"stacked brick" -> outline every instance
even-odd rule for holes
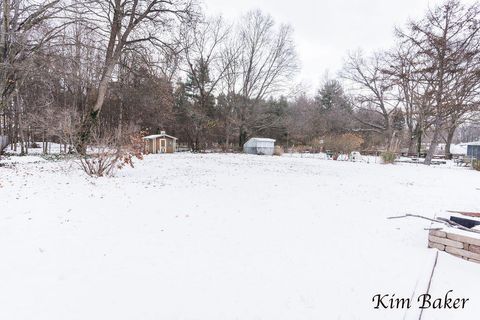
[[[440,230],[430,230],[428,240],[428,248],[435,248],[453,255],[473,262],[480,263],[480,238],[476,238],[463,235],[461,235]]]

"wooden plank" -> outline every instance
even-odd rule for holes
[[[463,243],[459,241],[451,240],[446,238],[442,238],[430,235],[429,234],[428,240],[432,242],[441,244],[452,247],[456,248],[463,249]]]

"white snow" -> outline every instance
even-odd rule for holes
[[[145,160],[136,162],[136,168],[123,169],[113,178],[88,178],[73,161],[21,161],[22,157],[11,157],[4,167],[0,167],[0,319],[18,320],[133,319],[219,319],[419,319],[415,301],[410,310],[375,310],[371,299],[376,294],[393,294],[397,297],[415,297],[425,292],[436,250],[427,249],[427,221],[412,218],[386,219],[408,213],[429,216],[444,214],[446,210],[480,211],[480,172],[448,166],[427,167],[413,164],[381,165],[373,161],[359,163],[323,160],[316,157],[283,156],[267,157],[238,154],[204,154],[178,153],[146,156]],[[425,310],[422,319],[474,319],[480,314],[480,266],[440,252],[431,288],[431,295],[442,297],[452,288],[454,296],[470,298],[464,310]]]

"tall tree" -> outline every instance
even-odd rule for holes
[[[450,0],[442,5],[428,11],[427,15],[422,19],[410,22],[406,31],[398,31],[399,37],[414,48],[416,63],[421,65],[421,72],[427,74],[433,95],[432,107],[434,111],[433,132],[429,149],[424,163],[429,165],[437,148],[443,130],[449,115],[452,111],[452,107],[459,108],[452,99],[455,94],[454,90],[463,80],[459,76],[465,67],[465,63],[473,58],[477,60],[478,54],[480,24],[478,20],[479,7],[477,3],[467,7],[457,0]]]
[[[239,132],[239,145],[243,146],[248,136],[249,114],[253,105],[268,97],[279,93],[288,83],[297,70],[297,58],[293,41],[293,29],[287,25],[281,25],[276,29],[274,19],[258,10],[247,13],[241,20],[238,27],[238,34],[234,42],[236,49],[226,55],[229,58],[232,54],[238,56],[228,69],[229,73],[226,77],[229,90],[228,94],[233,97],[241,97],[241,101],[236,101],[237,124]]]
[[[372,131],[385,136],[387,151],[391,148],[396,133],[392,123],[393,119],[392,115],[396,112],[398,106],[398,102],[393,95],[393,84],[391,78],[384,71],[386,68],[386,60],[383,54],[377,53],[370,57],[365,58],[360,51],[349,55],[341,73],[341,77],[346,80],[354,97],[352,102],[356,112],[356,120],[364,126],[360,131]]]
[[[175,0],[171,1],[157,0],[135,0],[129,1],[115,0],[106,2],[99,0],[95,1],[85,0],[81,2],[90,14],[86,18],[91,22],[97,24],[99,36],[105,42],[104,51],[105,50],[103,63],[97,85],[95,100],[92,104],[88,113],[85,117],[79,135],[79,140],[77,145],[78,151],[83,152],[90,136],[92,128],[96,122],[104,103],[108,87],[115,69],[123,52],[130,49],[135,45],[141,43],[149,43],[156,46],[168,46],[172,39],[168,35],[168,31],[178,27],[178,23],[190,23],[196,16],[196,7],[190,0]]]
[[[29,68],[26,63],[34,54],[40,50],[54,38],[59,35],[67,23],[61,19],[57,19],[54,23],[47,24],[52,18],[56,17],[58,13],[65,9],[60,4],[60,0],[54,0],[42,2],[33,2],[25,0],[2,0],[0,3],[0,61],[1,65],[0,70],[0,92],[1,96],[0,105],[0,135],[3,134],[6,126],[4,113],[16,88],[22,77]],[[44,26],[44,30],[39,30]]]

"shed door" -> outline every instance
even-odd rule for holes
[[[162,153],[166,153],[166,139],[160,139],[160,152]]]

